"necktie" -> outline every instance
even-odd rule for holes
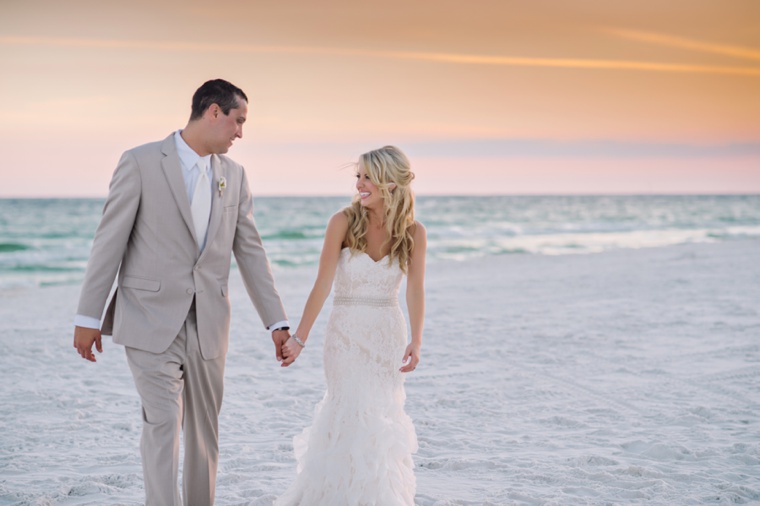
[[[205,159],[200,158],[196,165],[200,171],[200,175],[196,184],[191,205],[192,216],[199,248],[203,250],[205,243],[211,208],[211,194],[210,185],[206,169]]]

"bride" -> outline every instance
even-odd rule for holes
[[[411,420],[404,411],[404,374],[413,371],[419,362],[424,313],[424,286],[426,230],[414,217],[414,197],[409,185],[414,177],[408,159],[397,147],[387,146],[361,155],[357,165],[357,193],[351,205],[331,217],[327,226],[317,277],[296,332],[283,346],[283,365],[288,365],[296,359],[307,341],[312,327],[333,285],[335,289],[333,308],[326,329],[324,356],[327,391],[317,407],[312,426],[293,439],[299,475],[275,505],[413,505],[416,488],[412,458],[417,449],[417,440]],[[407,278],[406,298],[411,330],[411,342],[407,345],[407,326],[398,302],[399,288],[405,274]]]

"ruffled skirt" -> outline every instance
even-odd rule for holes
[[[348,306],[335,307],[328,323],[325,347],[325,367],[328,389],[323,399],[316,407],[313,424],[293,439],[298,473],[293,485],[274,503],[279,506],[306,505],[342,506],[377,505],[388,506],[413,505],[416,486],[411,455],[417,450],[417,439],[412,421],[404,411],[405,394],[403,374],[398,371],[406,344],[406,325],[398,307],[382,308]]]

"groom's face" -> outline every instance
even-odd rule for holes
[[[210,152],[217,154],[226,153],[237,138],[242,138],[243,132],[243,124],[245,123],[247,115],[247,102],[241,98],[238,98],[238,107],[230,110],[228,115],[224,114],[221,109],[217,108],[214,113],[211,123],[211,127]]]

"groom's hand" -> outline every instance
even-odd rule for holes
[[[284,359],[281,366],[286,367],[292,364],[296,360],[300,353],[303,348],[298,344],[295,341],[292,337],[283,344],[282,350]]]
[[[276,352],[276,357],[278,362],[283,362],[283,356],[282,347],[286,341],[290,338],[290,331],[286,330],[279,329],[272,331],[272,339],[274,343]]]
[[[92,349],[93,342],[96,346],[96,348],[99,353],[103,353],[102,344],[102,338],[100,330],[98,329],[75,326],[74,339],[74,346],[82,357],[92,362],[96,362],[96,359]]]

